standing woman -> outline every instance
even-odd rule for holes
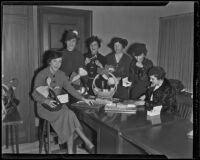
[[[106,59],[103,55],[99,53],[99,49],[101,46],[101,40],[96,36],[91,36],[86,40],[86,44],[88,49],[88,51],[85,55],[84,53],[85,59],[85,63],[86,69],[88,73],[87,82],[87,84],[89,88],[89,93],[90,95],[94,95],[92,88],[92,84],[94,79],[97,74],[97,70],[98,68],[102,68],[104,67],[106,63]]]
[[[149,84],[150,84],[148,74],[147,74],[150,68],[152,68],[153,64],[152,61],[146,58],[147,52],[146,45],[142,43],[133,43],[129,48],[127,52],[132,56],[132,61],[130,67],[129,78],[132,83],[131,89],[130,92],[130,99],[137,99],[145,93]]]
[[[63,34],[61,41],[63,44],[63,48],[59,51],[62,51],[63,55],[63,61],[61,66],[60,69],[61,70],[69,77],[70,81],[75,88],[77,89],[81,86],[81,82],[82,78],[79,72],[80,68],[85,68],[84,65],[84,57],[82,53],[76,48],[79,39],[78,34],[79,33],[75,30],[66,30]],[[70,97],[70,101],[71,103],[75,102],[75,100],[71,95]]]
[[[129,90],[127,86],[123,86],[123,79],[128,77],[129,75],[129,69],[131,61],[131,57],[123,51],[128,44],[128,41],[125,39],[118,37],[114,37],[108,46],[114,51],[112,52],[106,56],[107,64],[108,65],[112,66],[111,69],[113,66],[113,72],[114,76],[118,79],[119,83],[118,82],[117,90],[114,96],[114,97],[122,99],[129,99]]]
[[[44,57],[47,59],[45,60],[48,65],[48,66],[38,73],[38,74],[35,79],[34,84],[34,89],[32,95],[34,99],[37,103],[37,107],[38,115],[42,118],[48,120],[53,128],[57,134],[61,143],[63,143],[67,142],[68,148],[68,152],[69,154],[73,153],[73,145],[74,133],[78,134],[82,139],[85,143],[88,148],[90,149],[94,147],[94,146],[90,141],[84,134],[82,130],[82,128],[74,112],[67,107],[66,104],[62,104],[61,108],[60,108],[56,105],[56,101],[52,99],[45,96],[39,92],[38,87],[45,86],[49,85],[48,86],[53,90],[56,95],[58,95],[62,94],[62,90],[63,88],[68,91],[71,95],[75,97],[76,99],[81,100],[88,104],[92,103],[91,101],[86,99],[81,95],[73,88],[68,80],[68,79],[63,71],[59,70],[60,67],[62,63],[62,53],[57,51],[52,51],[50,50],[45,52]],[[45,106],[49,106],[50,109],[49,109]],[[48,93],[48,88],[47,91]]]

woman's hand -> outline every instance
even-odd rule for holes
[[[145,103],[145,101],[141,100],[137,100],[139,101],[135,101],[134,104],[137,105],[144,105]]]
[[[143,68],[143,64],[141,62],[137,62],[136,65],[137,67],[142,68]]]
[[[83,98],[82,100],[87,104],[89,105],[89,106],[94,104],[93,101],[93,100]]]
[[[103,68],[103,65],[97,60],[95,60],[95,64],[101,68]]]
[[[47,99],[46,99],[44,103],[51,107],[51,108],[55,108],[56,106],[56,101],[55,100]]]
[[[85,64],[86,66],[89,62],[90,64],[90,58],[86,58],[85,60]]]

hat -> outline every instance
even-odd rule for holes
[[[74,38],[78,39],[77,40],[81,39],[78,37],[78,32],[79,31],[75,30],[74,30],[71,29],[67,31],[66,29],[65,31],[61,40],[61,41],[66,42],[64,41],[70,40]]]
[[[145,56],[147,53],[146,44],[142,43],[134,43],[131,45],[130,46],[127,51],[127,53],[131,55],[132,56],[138,56],[142,54],[143,52]]]
[[[124,48],[128,45],[128,41],[125,39],[118,37],[114,37],[114,39],[113,37],[108,45],[109,47],[113,49],[114,48],[114,44],[117,42],[120,42],[118,43],[122,44],[123,48]]]

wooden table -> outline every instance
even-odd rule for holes
[[[153,154],[160,155],[164,155],[168,158],[192,158],[193,156],[193,139],[189,139],[187,136],[187,133],[192,130],[192,123],[188,120],[178,120],[180,121],[155,126],[142,128],[136,130],[132,129],[129,129],[122,131],[122,135],[125,139],[138,146],[142,148],[147,152],[150,154],[155,155]]]
[[[19,149],[18,134],[18,126],[24,122],[22,121],[19,113],[18,110],[15,110],[14,112],[10,114],[5,116],[2,122],[3,126],[5,126],[6,130],[6,148],[8,148],[9,142],[9,134],[10,136],[11,148],[13,153],[15,153],[14,148],[14,143],[13,141],[14,137],[15,137],[16,153],[19,153]],[[13,133],[15,133],[15,136],[14,135]],[[15,130],[15,132],[13,131]],[[13,129],[14,127],[14,130]]]
[[[140,106],[136,114],[117,113],[113,113],[105,112],[103,106],[99,108],[99,107],[95,109],[91,109],[86,107],[81,107],[76,103],[71,106],[74,111],[79,119],[81,121],[95,132],[97,141],[96,142],[96,154],[134,154],[147,155],[152,154],[165,155],[171,157],[178,157],[183,151],[183,157],[190,157],[192,152],[192,146],[191,148],[192,141],[189,143],[183,143],[185,144],[180,143],[181,140],[186,141],[184,134],[186,135],[187,130],[191,129],[191,126],[186,125],[183,129],[181,127],[182,123],[186,123],[179,119],[176,115],[168,114],[164,114],[160,116],[160,119],[155,121],[149,120],[146,113],[147,113],[143,106]],[[161,141],[161,147],[163,144],[163,150],[157,150],[157,145],[154,149],[154,147],[145,148],[142,144],[141,146],[140,139],[134,139],[133,134],[139,134],[145,130],[144,132],[151,131],[154,133],[157,128],[160,128],[160,136],[158,133],[154,135],[158,135],[160,139],[157,141]],[[169,145],[165,147],[164,141],[165,143],[165,138],[162,134],[170,132],[162,126],[172,125],[173,127],[167,129],[172,129],[170,133],[168,138],[174,134],[177,137],[179,133],[174,133],[177,131],[172,128],[179,124],[180,122],[179,132],[185,131],[180,138],[179,136],[179,142],[175,145],[180,147],[184,146],[187,153],[183,150],[176,153],[176,150],[173,155],[170,151],[170,147]],[[152,134],[151,136],[145,138],[149,141],[155,139]],[[169,151],[163,152],[165,149],[169,149]]]

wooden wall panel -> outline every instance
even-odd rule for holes
[[[22,118],[23,122],[20,126],[19,133],[20,142],[28,142],[34,139],[33,134],[35,130],[30,128],[34,128],[34,112],[33,103],[30,98],[29,94],[31,90],[31,82],[33,75],[33,63],[34,65],[32,49],[33,51],[33,42],[31,38],[32,36],[32,26],[31,28],[32,17],[30,13],[32,12],[31,7],[23,6],[22,11],[30,11],[26,12],[26,16],[24,15],[22,16],[18,14],[14,14],[17,9],[13,10],[12,14],[3,14],[3,37],[2,41],[3,45],[3,67],[3,71],[4,77],[3,81],[7,81],[12,78],[16,78],[20,81],[15,92],[16,93],[16,97],[20,100],[20,104],[18,106],[18,110]],[[8,9],[9,13],[14,7],[12,6]],[[4,13],[8,13],[4,7]]]

